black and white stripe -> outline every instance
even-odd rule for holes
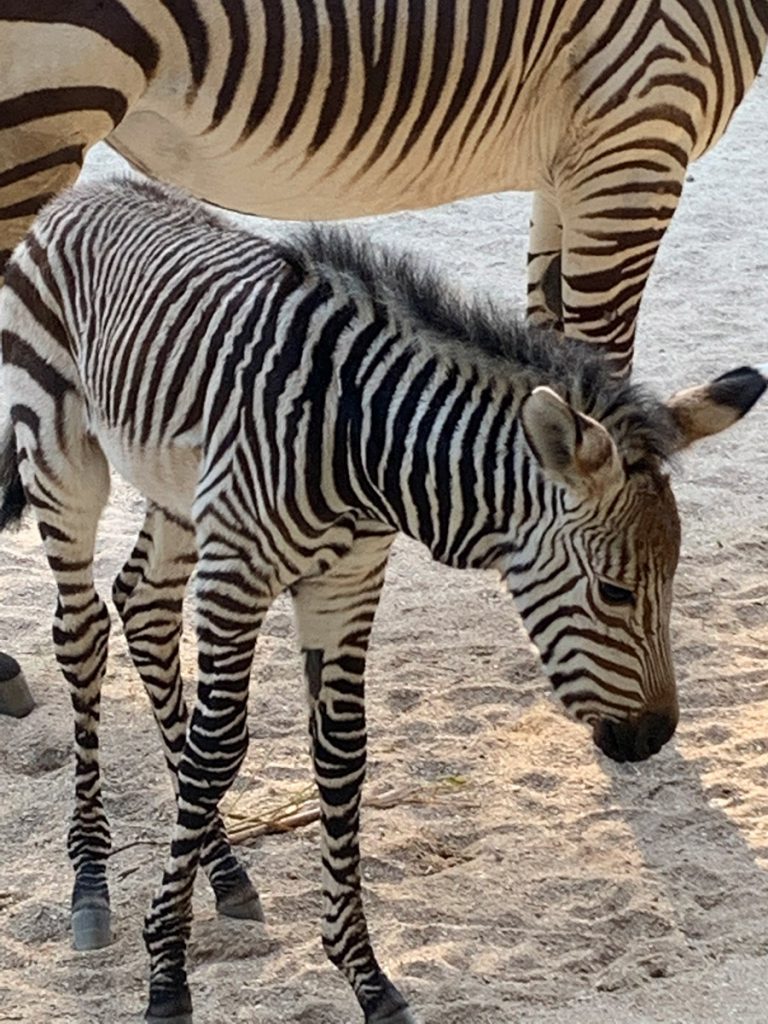
[[[152,961],[150,1020],[188,1020],[191,1012],[184,963],[193,881],[199,862],[208,869],[220,906],[240,916],[258,916],[258,898],[230,851],[216,809],[247,751],[246,703],[253,649],[264,614],[278,592],[291,590],[304,657],[314,764],[321,799],[326,950],[354,987],[369,1023],[413,1021],[404,1001],[381,972],[371,949],[360,897],[358,814],[365,764],[364,660],[391,542],[399,529],[425,542],[437,559],[459,568],[496,568],[506,579],[558,694],[574,716],[593,726],[595,742],[613,758],[639,760],[654,754],[673,732],[678,714],[668,632],[672,580],[679,548],[679,522],[663,461],[670,451],[734,422],[766,387],[761,373],[743,369],[663,404],[609,376],[603,361],[583,347],[517,324],[505,310],[462,305],[441,282],[391,254],[375,254],[339,231],[317,229],[279,245],[227,225],[183,197],[146,184],[76,188],[49,206],[10,262],[0,302],[2,380],[12,419],[0,450],[1,524],[20,513],[24,493],[34,509],[60,596],[53,629],[56,653],[71,688],[76,723],[77,787],[70,851],[76,874],[74,909],[83,936],[104,938],[109,829],[101,802],[97,724],[110,618],[91,575],[96,527],[108,493],[108,460],[149,498],[146,522],[113,591],[133,657],[147,687],[177,788],[178,822],[161,889],[147,918],[145,934]],[[195,565],[199,690],[189,725],[181,691],[178,651],[183,593]]]
[[[150,176],[180,185],[222,207],[285,218],[338,218],[432,205],[465,196],[507,189],[535,190],[529,265],[529,313],[532,319],[603,347],[619,372],[630,369],[637,310],[657,249],[678,202],[687,166],[719,138],[756,73],[768,36],[766,0],[339,0],[270,1],[113,0],[66,9],[51,0],[7,0],[0,13],[0,268],[45,200],[75,179],[87,147],[103,138]],[[25,56],[55,52],[56,64]]]

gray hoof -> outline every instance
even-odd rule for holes
[[[107,946],[111,943],[110,912],[109,906],[90,905],[80,907],[72,912],[71,920],[74,948],[79,951],[96,950]]]
[[[233,881],[226,889],[217,894],[216,905],[218,913],[231,918],[264,922],[264,915],[259,896],[243,868],[239,867]]]
[[[185,1012],[171,1016],[159,1016],[147,1013],[144,1019],[147,1024],[193,1024],[193,1016],[191,1012]]]
[[[389,980],[384,974],[379,975],[382,988],[381,994],[373,1007],[366,1008],[366,1024],[418,1024],[417,1020],[409,1008],[404,997]]]
[[[374,1014],[368,1018],[366,1024],[419,1024],[417,1019],[408,1007],[393,1010],[388,1013],[384,1010],[382,1014]]]
[[[219,914],[235,919],[252,920],[264,923],[265,919],[259,896],[254,893],[254,896],[235,902],[231,902],[227,900],[218,901],[217,910]]]
[[[0,714],[18,718],[28,715],[33,709],[35,704],[19,664],[13,658],[0,652]]]

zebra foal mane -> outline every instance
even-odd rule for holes
[[[489,364],[496,376],[505,380],[522,379],[527,391],[540,384],[549,385],[578,410],[602,422],[612,434],[628,467],[667,460],[676,448],[677,432],[667,407],[645,387],[613,376],[605,359],[590,345],[526,323],[509,307],[496,302],[486,295],[475,296],[464,293],[430,264],[390,247],[370,244],[363,235],[335,225],[312,225],[284,243],[284,258],[303,276],[342,278],[345,290],[379,308],[386,317],[407,322],[427,344],[473,363]]]

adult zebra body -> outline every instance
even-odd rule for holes
[[[369,636],[395,531],[402,530],[426,543],[435,557],[452,566],[496,568],[507,581],[558,695],[571,714],[592,726],[595,743],[616,760],[647,758],[673,735],[678,713],[668,631],[672,581],[679,549],[679,520],[663,462],[668,453],[736,421],[766,388],[762,373],[745,368],[662,404],[610,376],[603,361],[585,347],[516,324],[502,312],[459,304],[437,281],[396,258],[371,254],[338,231],[315,231],[279,246],[227,225],[189,201],[151,185],[79,187],[49,206],[10,263],[0,305],[3,386],[12,399],[12,425],[0,449],[5,521],[21,513],[26,496],[34,508],[59,593],[53,638],[75,709],[78,782],[70,851],[76,870],[75,899],[104,908],[109,832],[101,801],[98,762],[98,712],[109,620],[91,575],[95,532],[108,489],[107,458],[150,499],[147,518],[134,554],[116,583],[116,598],[134,659],[149,692],[177,781],[178,819],[167,868],[144,930],[152,963],[149,1021],[190,1021],[191,1007],[184,966],[193,880],[200,857],[229,856],[216,805],[237,772],[247,746],[246,704],[253,649],[263,615],[278,591],[291,590],[304,657],[314,764],[321,802],[325,947],[352,985],[369,1023],[407,1024],[413,1020],[405,1001],[380,970],[371,947],[360,894],[358,823],[365,759],[364,667]],[[177,651],[183,590],[195,562],[199,680],[186,740]]]
[[[74,0],[65,7],[50,0],[5,0],[0,15],[0,268],[46,198],[74,180],[88,145],[105,138],[139,168],[219,205],[241,211],[288,218],[337,218],[431,205],[474,194],[510,189],[535,190],[529,269],[529,310],[533,319],[604,347],[618,371],[630,368],[638,305],[660,241],[676,206],[688,164],[719,138],[757,70],[768,37],[768,0],[341,0],[178,2],[167,0]]]

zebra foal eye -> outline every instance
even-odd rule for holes
[[[634,605],[635,601],[634,593],[628,589],[613,583],[602,580],[598,581],[598,590],[602,600],[611,605]]]

